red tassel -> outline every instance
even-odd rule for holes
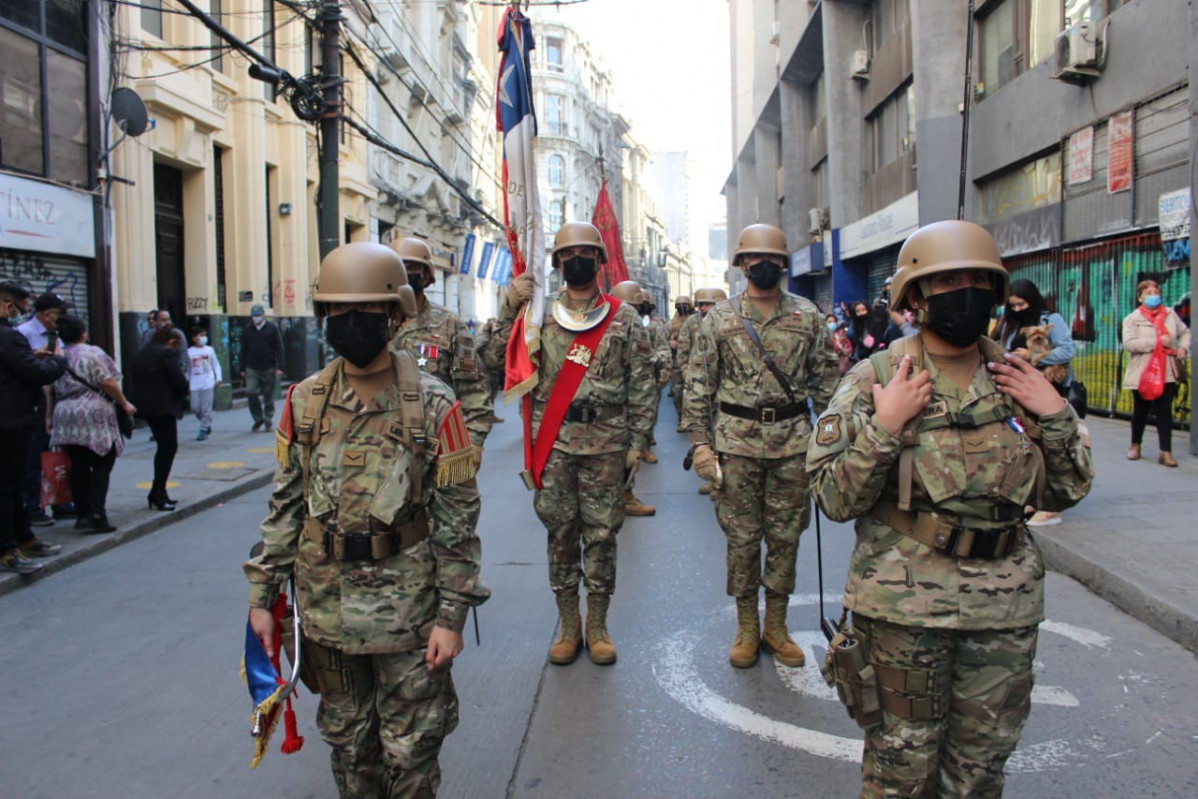
[[[304,743],[304,738],[298,734],[296,715],[293,710],[290,695],[286,700],[286,707],[284,715],[285,738],[279,750],[284,754],[288,755],[300,751]]]

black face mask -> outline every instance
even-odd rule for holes
[[[1018,312],[1012,310],[1008,307],[1007,311],[1013,320],[1021,326],[1035,325],[1039,321],[1037,315],[1034,310],[1030,307]]]
[[[930,296],[927,301],[930,320],[927,325],[932,332],[953,346],[964,347],[974,344],[986,331],[990,322],[990,311],[996,302],[996,293],[993,289],[969,287]]]
[[[586,286],[595,280],[597,273],[597,259],[592,257],[576,256],[562,261],[562,271],[563,279],[568,286],[575,287]]]
[[[359,368],[363,368],[371,363],[388,344],[388,315],[384,313],[352,310],[345,313],[329,317],[326,321],[326,340],[342,356]]]
[[[419,296],[422,294],[425,287],[424,277],[422,273],[418,271],[414,271],[408,274],[408,282],[415,295]]]
[[[781,278],[783,271],[781,266],[771,261],[760,261],[748,267],[748,280],[762,290],[771,290],[777,286]]]

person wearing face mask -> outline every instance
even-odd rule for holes
[[[548,533],[549,583],[559,611],[559,632],[547,655],[556,666],[574,662],[585,643],[593,664],[615,664],[618,654],[607,628],[607,614],[616,587],[617,537],[625,518],[623,491],[631,482],[649,436],[654,396],[651,348],[636,309],[600,290],[597,280],[599,266],[606,262],[607,252],[598,229],[586,222],[569,222],[556,232],[550,258],[554,269],[560,271],[565,286],[549,299],[540,334],[540,351],[536,385],[526,397],[526,430],[531,430],[531,464],[522,476],[527,486],[535,489],[534,510]],[[510,281],[495,341],[505,351],[521,306],[533,295],[533,275],[527,272]],[[585,625],[579,607],[580,582],[587,589]]]
[[[687,318],[678,334],[678,357],[681,363],[688,363],[698,338],[700,322],[717,303],[727,299],[727,293],[722,288],[699,288],[694,293],[695,306],[698,312]],[[712,495],[716,486],[711,480],[705,480],[698,490],[701,495]],[[686,386],[680,380],[679,391],[686,392]]]
[[[891,290],[895,307],[915,309],[922,329],[852,368],[815,426],[807,461],[818,506],[834,521],[856,520],[856,544],[850,562],[839,634],[830,650],[858,647],[861,658],[826,661],[833,682],[857,699],[848,712],[865,730],[861,796],[1001,796],[1004,766],[1016,746],[1030,710],[1038,626],[1044,619],[1044,562],[1023,521],[1027,505],[1058,512],[1077,503],[1089,492],[1094,473],[1088,434],[1072,408],[1040,371],[984,336],[992,308],[1005,299],[1009,278],[991,234],[971,221],[942,221],[919,228],[902,245]]]
[[[279,378],[283,377],[285,356],[281,334],[277,326],[266,319],[264,306],[256,304],[251,307],[251,321],[243,329],[241,341],[241,363],[249,409],[254,422],[252,432],[260,430],[269,431],[273,426],[275,395]]]
[[[825,316],[826,327],[831,338],[831,345],[838,358],[839,364],[839,373],[842,377],[853,364],[853,344],[834,314],[829,314]]]
[[[470,607],[484,603],[490,592],[480,579],[481,544],[475,530],[480,510],[473,455],[460,405],[449,385],[419,369],[412,353],[387,347],[402,320],[416,315],[417,307],[401,258],[386,245],[358,241],[335,248],[323,259],[312,296],[315,314],[324,323],[327,342],[339,355],[327,366],[289,389],[276,435],[279,464],[269,514],[261,525],[263,548],[242,565],[249,582],[250,626],[268,653],[276,653],[280,643],[270,611],[281,589],[293,578],[302,630],[304,684],[320,695],[316,723],[332,751],[333,774],[341,797],[434,796],[440,783],[439,752],[444,738],[458,725],[459,706],[451,674],[452,663],[463,648],[462,632]]]
[[[685,429],[682,419],[682,402],[684,386],[684,361],[678,358],[677,351],[680,342],[678,337],[682,326],[694,313],[692,299],[689,295],[680,295],[675,300],[675,315],[671,318],[668,326],[669,336],[668,343],[672,353],[673,365],[671,377],[671,394],[678,419],[677,432],[684,433]]]
[[[210,436],[212,427],[212,413],[215,391],[222,381],[221,366],[214,350],[208,343],[207,330],[196,326],[191,333],[192,346],[188,347],[190,408],[200,423],[196,441],[204,441]]]
[[[625,485],[623,494],[624,510],[626,516],[651,516],[656,514],[656,508],[646,504],[636,496],[634,491],[636,474],[634,469]],[[634,308],[639,316],[641,312],[640,304],[643,292],[636,281],[628,280],[618,283],[612,287],[611,295]],[[647,327],[639,345],[652,362],[648,378],[651,384],[651,390],[656,390],[654,369],[657,363],[657,354],[653,351],[651,334]],[[650,431],[652,431],[656,418],[656,402],[651,414]],[[650,445],[647,438],[644,449],[639,454],[643,461]],[[655,456],[653,462],[657,460]]]
[[[494,423],[494,407],[486,370],[476,356],[474,336],[458,316],[425,297],[425,290],[434,284],[436,277],[431,250],[424,240],[414,237],[393,240],[390,245],[403,259],[408,272],[409,282],[416,297],[417,313],[404,321],[389,345],[394,349],[411,352],[421,368],[451,385],[461,404],[472,444],[475,449],[476,466],[481,464],[484,442]]]
[[[790,259],[784,232],[771,224],[753,224],[741,231],[731,262],[748,277],[743,294],[715,305],[699,324],[699,333],[686,365],[686,391],[683,417],[692,445],[690,456],[698,476],[714,484],[716,515],[727,541],[727,593],[736,600],[737,632],[728,657],[733,668],[753,667],[763,647],[780,664],[796,667],[804,664],[805,655],[789,634],[786,621],[789,598],[795,588],[795,570],[800,536],[811,518],[805,459],[812,403],[816,412],[824,409],[838,380],[838,365],[822,315],[815,303],[779,288]],[[764,626],[759,615],[759,597],[764,586],[766,608]],[[765,569],[762,565],[762,544],[765,548]]]
[[[667,322],[652,314],[657,308],[650,293],[642,287],[640,291],[637,307],[645,326],[654,355],[653,368],[657,398],[654,402],[651,424],[651,433],[641,457],[643,461],[650,464],[657,464],[660,460],[650,449],[656,445],[655,433],[659,412],[661,391],[669,381],[672,368],[672,351],[669,344],[669,331]]]
[[[1123,346],[1129,357],[1121,387],[1133,391],[1133,412],[1131,426],[1131,444],[1127,454],[1129,460],[1140,460],[1143,436],[1150,412],[1155,414],[1159,448],[1158,463],[1168,467],[1177,467],[1177,461],[1171,450],[1173,405],[1180,383],[1184,380],[1186,360],[1189,356],[1191,333],[1174,311],[1164,305],[1159,284],[1152,280],[1142,280],[1136,287],[1138,307],[1121,321]],[[1145,396],[1146,386],[1141,386],[1141,381],[1153,358],[1163,358],[1164,384],[1158,387],[1159,396]]]

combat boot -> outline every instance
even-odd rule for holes
[[[564,594],[556,594],[556,601],[559,613],[559,634],[549,651],[549,662],[559,665],[568,665],[576,659],[582,648],[582,622],[579,606],[579,599],[576,593]]]
[[[610,601],[610,595],[588,593],[587,598],[588,610],[586,624],[586,642],[592,662],[598,665],[609,665],[615,663],[617,658],[617,653],[606,629],[606,616]]]
[[[655,515],[656,511],[655,507],[647,505],[634,496],[631,490],[626,489],[623,496],[625,514],[628,516],[651,516]]]
[[[714,484],[709,481],[704,483],[699,487],[698,492],[701,495],[710,495],[714,490]]]
[[[789,635],[786,623],[788,597],[766,589],[766,610],[762,643],[762,648],[774,655],[775,661],[787,666],[796,667],[804,666],[805,654]]]
[[[758,600],[756,593],[751,597],[737,598],[737,632],[735,641],[730,651],[730,663],[734,668],[750,668],[756,664],[761,640],[761,630],[758,612]]]
[[[658,457],[647,447],[641,451],[641,460],[649,464],[655,464],[659,462]]]

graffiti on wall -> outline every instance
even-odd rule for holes
[[[45,293],[56,293],[72,305],[72,313],[88,319],[88,280],[86,265],[48,257],[40,253],[19,251],[0,251],[0,281],[11,281],[27,288],[35,296]]]

